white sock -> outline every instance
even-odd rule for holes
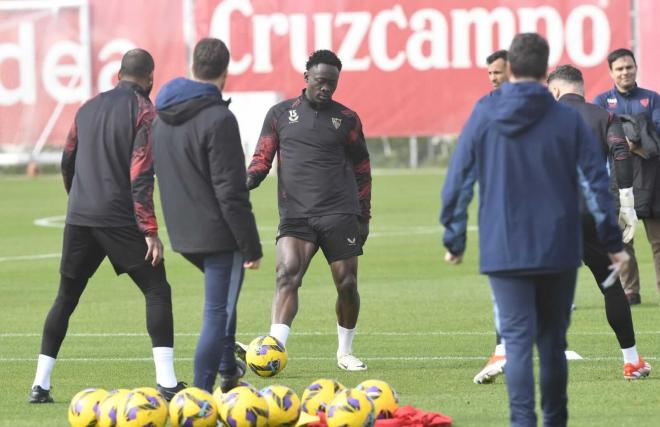
[[[505,347],[503,343],[496,345],[494,354],[497,356],[504,356],[506,355],[505,351]]]
[[[152,349],[156,372],[156,376],[157,384],[169,388],[177,386],[177,379],[175,374],[173,356],[173,348],[167,347],[154,347]]]
[[[351,329],[347,329],[337,324],[338,343],[338,347],[337,354],[338,357],[345,354],[352,354],[352,343],[356,332],[356,328]]]
[[[632,347],[624,349],[621,349],[622,353],[623,353],[624,363],[630,363],[635,364],[635,365],[639,363],[639,358],[636,346],[632,346]]]
[[[50,377],[56,361],[56,359],[42,354],[38,355],[38,361],[37,368],[34,381],[32,386],[38,385],[45,390],[50,390],[51,385],[50,382]]]
[[[277,339],[286,347],[286,344],[290,330],[290,328],[288,325],[279,323],[281,324],[271,324],[270,331],[269,335],[274,337]]]

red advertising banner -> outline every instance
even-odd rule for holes
[[[615,47],[629,46],[631,38],[628,0],[591,1],[554,1],[506,0],[485,2],[481,0],[407,0],[302,2],[298,0],[197,0],[195,12],[197,35],[218,37],[228,42],[232,55],[228,88],[233,91],[254,90],[278,90],[288,97],[296,96],[304,86],[302,75],[309,52],[319,48],[328,48],[337,52],[344,65],[336,98],[359,113],[369,135],[426,135],[459,131],[474,102],[490,90],[485,67],[485,58],[496,49],[507,48],[516,32],[536,31],[547,37],[551,50],[550,64],[571,63],[583,70],[587,84],[588,98],[611,86],[607,71],[606,55]]]
[[[91,96],[114,86],[122,55],[134,47],[146,48],[156,60],[155,89],[170,78],[187,73],[187,61],[182,26],[182,2],[171,0],[114,1],[50,0],[46,1],[0,1],[0,144],[19,144],[34,145],[43,133],[51,144],[62,145],[78,107]],[[53,131],[47,132],[50,123]]]
[[[584,71],[588,99],[611,86],[605,57],[614,48],[632,46],[629,0],[438,0],[374,1],[346,0],[312,1],[288,0],[50,0],[0,1],[0,145],[34,145],[38,141],[61,145],[78,106],[91,96],[114,85],[122,53],[133,47],[142,47],[153,53],[156,63],[154,95],[163,82],[188,72],[188,49],[201,37],[211,36],[223,39],[232,51],[227,91],[276,91],[289,98],[298,95],[305,84],[302,76],[309,53],[322,47],[336,51],[344,64],[336,99],[359,113],[369,136],[425,135],[458,133],[474,102],[490,90],[485,65],[485,56],[500,48],[506,48],[516,32],[537,31],[547,37],[551,48],[551,66],[570,62]]]

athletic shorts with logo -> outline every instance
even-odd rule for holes
[[[332,214],[334,215],[316,216],[305,218],[285,218],[280,221],[276,240],[285,237],[293,237],[310,242],[321,248],[328,263],[352,258],[363,254],[359,229],[358,216],[350,214]]]

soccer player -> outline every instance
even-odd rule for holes
[[[615,86],[608,91],[598,95],[593,102],[610,112],[619,115],[646,115],[652,128],[651,132],[656,132],[660,137],[660,95],[653,91],[638,87],[636,82],[637,66],[633,52],[627,49],[616,49],[608,55],[609,74]],[[660,184],[657,183],[656,176],[660,171],[657,158],[643,159],[638,156],[633,156],[633,166],[635,171],[636,181],[633,186],[635,191],[635,205],[637,216],[643,220],[648,241],[651,245],[656,273],[656,283],[658,292],[660,292]],[[632,240],[625,246],[631,255],[631,263],[622,273],[621,277],[624,289],[630,305],[641,304],[639,273]]]
[[[508,81],[509,77],[507,67],[507,51],[503,49],[493,53],[486,58],[488,74],[489,79],[492,85],[494,90],[499,88],[504,83]]]
[[[472,381],[476,384],[488,384],[493,382],[496,378],[504,372],[504,367],[506,363],[506,356],[505,347],[500,335],[497,311],[497,306],[493,295],[493,306],[496,335],[496,346],[494,351],[491,355],[486,364],[475,376]],[[486,60],[488,67],[488,75],[494,90],[497,90],[503,83],[508,82],[509,78],[507,63],[507,51],[503,49],[495,52],[488,56]]]
[[[370,161],[360,119],[355,112],[332,99],[338,83],[342,64],[338,57],[330,50],[318,50],[309,57],[304,75],[306,87],[298,97],[284,101],[272,107],[266,116],[258,144],[248,170],[247,186],[250,190],[256,188],[269,172],[274,156],[278,155],[278,200],[280,221],[276,242],[276,289],[273,301],[270,334],[286,345],[290,328],[298,308],[298,290],[311,260],[320,246],[328,262],[337,291],[336,307],[338,340],[337,361],[341,369],[355,371],[368,369],[366,364],[351,353],[360,306],[357,282],[358,260],[369,231],[371,187]]]
[[[623,229],[623,242],[627,243],[633,238],[638,220],[634,209],[633,182],[633,169],[630,151],[619,119],[613,114],[596,105],[584,102],[584,82],[581,71],[570,65],[561,65],[549,74],[547,81],[549,90],[555,99],[576,109],[596,136],[601,146],[601,160],[608,163],[613,173],[610,180],[620,201],[619,224]],[[624,379],[636,379],[648,376],[652,368],[637,352],[633,323],[629,304],[618,277],[607,288],[602,285],[610,274],[608,257],[606,248],[599,242],[594,219],[582,204],[581,218],[584,243],[583,261],[589,267],[598,286],[604,297],[606,317],[618,340],[624,359]]]
[[[582,249],[579,209],[580,184],[585,191],[589,208],[595,218],[599,237],[606,247],[613,265],[616,269],[627,261],[608,185],[607,173],[598,152],[600,148],[591,131],[576,110],[556,102],[543,84],[546,75],[549,52],[547,41],[534,32],[515,35],[508,52],[510,83],[478,101],[462,131],[449,167],[442,195],[441,221],[445,228],[444,242],[448,262],[455,263],[462,258],[465,249],[467,222],[467,209],[475,180],[479,182],[480,271],[488,276],[497,303],[501,334],[506,344],[507,359],[506,372],[511,424],[515,426],[536,426],[533,348],[536,342],[540,361],[540,383],[544,425],[563,426],[567,425],[567,387],[566,336]]]
[[[159,238],[152,196],[154,187],[152,160],[151,126],[155,111],[148,97],[152,87],[154,64],[152,56],[144,49],[132,49],[123,56],[116,87],[89,100],[78,111],[66,141],[61,165],[65,188],[68,194],[68,206],[64,233],[58,294],[45,322],[35,378],[29,399],[32,404],[53,402],[50,392],[52,371],[61,345],[66,335],[69,320],[90,278],[107,255],[117,274],[127,273],[143,293],[146,301],[146,324],[152,343],[158,389],[168,401],[186,385],[176,379],[173,362],[173,324],[170,286],[167,282],[163,260],[163,246]]]
[[[173,249],[181,253],[204,273],[205,295],[203,323],[196,351],[194,365],[194,385],[212,393],[218,371],[221,377],[220,387],[224,393],[235,387],[245,370],[245,366],[237,366],[234,354],[236,319],[236,308],[245,268],[254,269],[259,268],[262,250],[246,186],[245,161],[237,121],[222,97],[230,55],[226,46],[220,39],[204,38],[194,47],[192,71],[193,79],[177,78],[164,85],[156,99],[158,115],[153,125],[155,170],[157,175],[165,219]]]

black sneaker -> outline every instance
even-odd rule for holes
[[[219,373],[220,377],[220,386],[222,393],[226,393],[237,386],[239,381],[245,374],[246,368],[246,363],[239,359],[236,359],[236,365],[235,370],[233,374],[225,374]]]
[[[168,402],[180,391],[188,387],[187,383],[183,382],[178,382],[175,386],[170,388],[161,386],[162,385],[157,384],[157,389],[163,397]]]
[[[50,390],[46,390],[39,386],[40,385],[35,385],[31,390],[29,398],[29,403],[53,403],[54,401],[50,394]]]

